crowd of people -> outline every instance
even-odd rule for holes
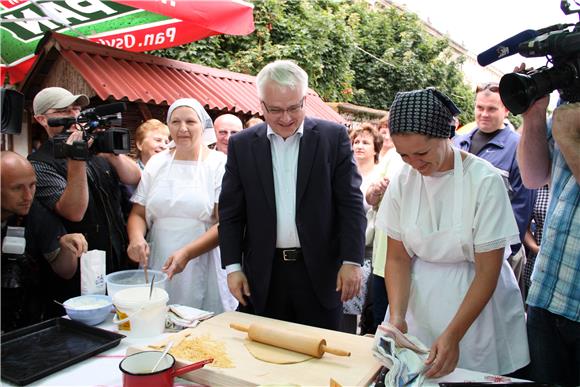
[[[539,382],[580,385],[580,337],[580,106],[576,103],[562,104],[547,121],[547,97],[537,100],[524,115],[520,134],[506,123],[508,111],[502,103],[497,83],[479,85],[475,96],[476,127],[471,132],[455,136],[459,111],[451,99],[434,88],[399,92],[385,118],[353,128],[307,116],[308,74],[292,61],[279,60],[266,65],[257,76],[257,92],[264,118],[245,123],[235,114],[223,114],[212,120],[199,101],[185,97],[170,105],[165,123],[149,119],[136,128],[137,157],[89,152],[86,158],[56,158],[54,137],[65,128],[50,126],[51,118],[76,117],[90,99],[56,86],[41,90],[33,100],[34,117],[50,137],[27,159],[9,150],[1,153],[2,259],[2,332],[7,332],[63,313],[52,300],[62,301],[80,294],[79,256],[91,249],[105,251],[107,273],[139,267],[166,271],[170,301],[218,313],[235,310],[313,326],[371,335],[385,321],[429,346],[425,377],[442,377],[458,367],[488,373],[529,378]],[[67,130],[69,146],[81,140],[82,133],[73,126]]]

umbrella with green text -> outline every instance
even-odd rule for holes
[[[102,1],[98,0],[65,0],[51,1],[29,0],[0,0],[0,78],[3,84],[7,73],[11,84],[17,83],[24,79],[35,59],[35,51],[38,41],[50,30],[83,38],[103,44],[129,51],[146,51],[176,46],[219,34],[246,35],[254,31],[253,5],[241,0],[127,0]]]

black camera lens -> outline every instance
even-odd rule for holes
[[[536,97],[537,89],[535,83],[528,74],[509,73],[503,76],[499,82],[501,100],[508,110],[514,114],[519,114],[525,112],[533,101],[538,98]]]
[[[533,73],[529,74],[510,73],[503,76],[500,81],[499,87],[501,100],[508,110],[514,114],[520,114],[526,111],[534,101],[550,93],[555,90],[568,88],[578,83],[578,76],[575,66],[571,63],[566,63],[559,67],[545,68],[541,68]]]

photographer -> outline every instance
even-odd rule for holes
[[[35,118],[45,129],[49,138],[37,152],[28,156],[36,172],[38,181],[37,198],[46,206],[62,217],[66,229],[72,232],[83,233],[87,239],[89,250],[99,249],[106,252],[106,269],[108,273],[128,268],[128,259],[126,253],[127,241],[126,228],[121,209],[121,198],[120,183],[136,185],[140,179],[140,169],[129,157],[107,153],[94,154],[90,151],[85,160],[61,159],[54,156],[55,143],[54,137],[64,131],[63,127],[51,127],[48,122],[50,118],[78,117],[82,108],[90,103],[85,95],[74,95],[61,87],[48,87],[39,92],[34,99],[33,104]],[[86,140],[79,128],[74,125],[69,129],[70,135],[66,141],[68,145],[79,144]],[[76,281],[76,287],[69,290],[71,296],[80,292],[80,281]],[[88,140],[89,151],[93,141]]]
[[[551,196],[545,221],[543,241],[534,267],[531,286],[527,300],[528,308],[527,327],[531,360],[530,367],[530,376],[534,381],[580,386],[580,374],[578,366],[580,362],[580,243],[580,185],[580,102],[558,106],[547,126],[546,117],[548,101],[547,95],[535,101],[523,115],[523,131],[517,154],[524,184],[530,188],[538,188],[548,183],[551,188]]]
[[[57,290],[47,285],[54,276],[69,280],[77,270],[79,256],[87,250],[87,242],[82,234],[67,234],[60,220],[34,199],[36,180],[34,169],[25,158],[13,152],[4,151],[0,154],[1,174],[2,263],[2,331],[8,331],[35,323],[52,316],[51,311],[53,305],[51,301]],[[10,234],[9,228],[13,229],[15,233],[22,232],[18,237]]]

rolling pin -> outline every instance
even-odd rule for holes
[[[239,331],[247,332],[249,339],[258,342],[320,358],[327,352],[339,356],[350,356],[350,352],[340,349],[329,347],[326,344],[326,340],[308,336],[299,333],[286,331],[279,328],[270,327],[266,325],[254,324],[247,326],[235,323],[230,323],[230,327]]]

